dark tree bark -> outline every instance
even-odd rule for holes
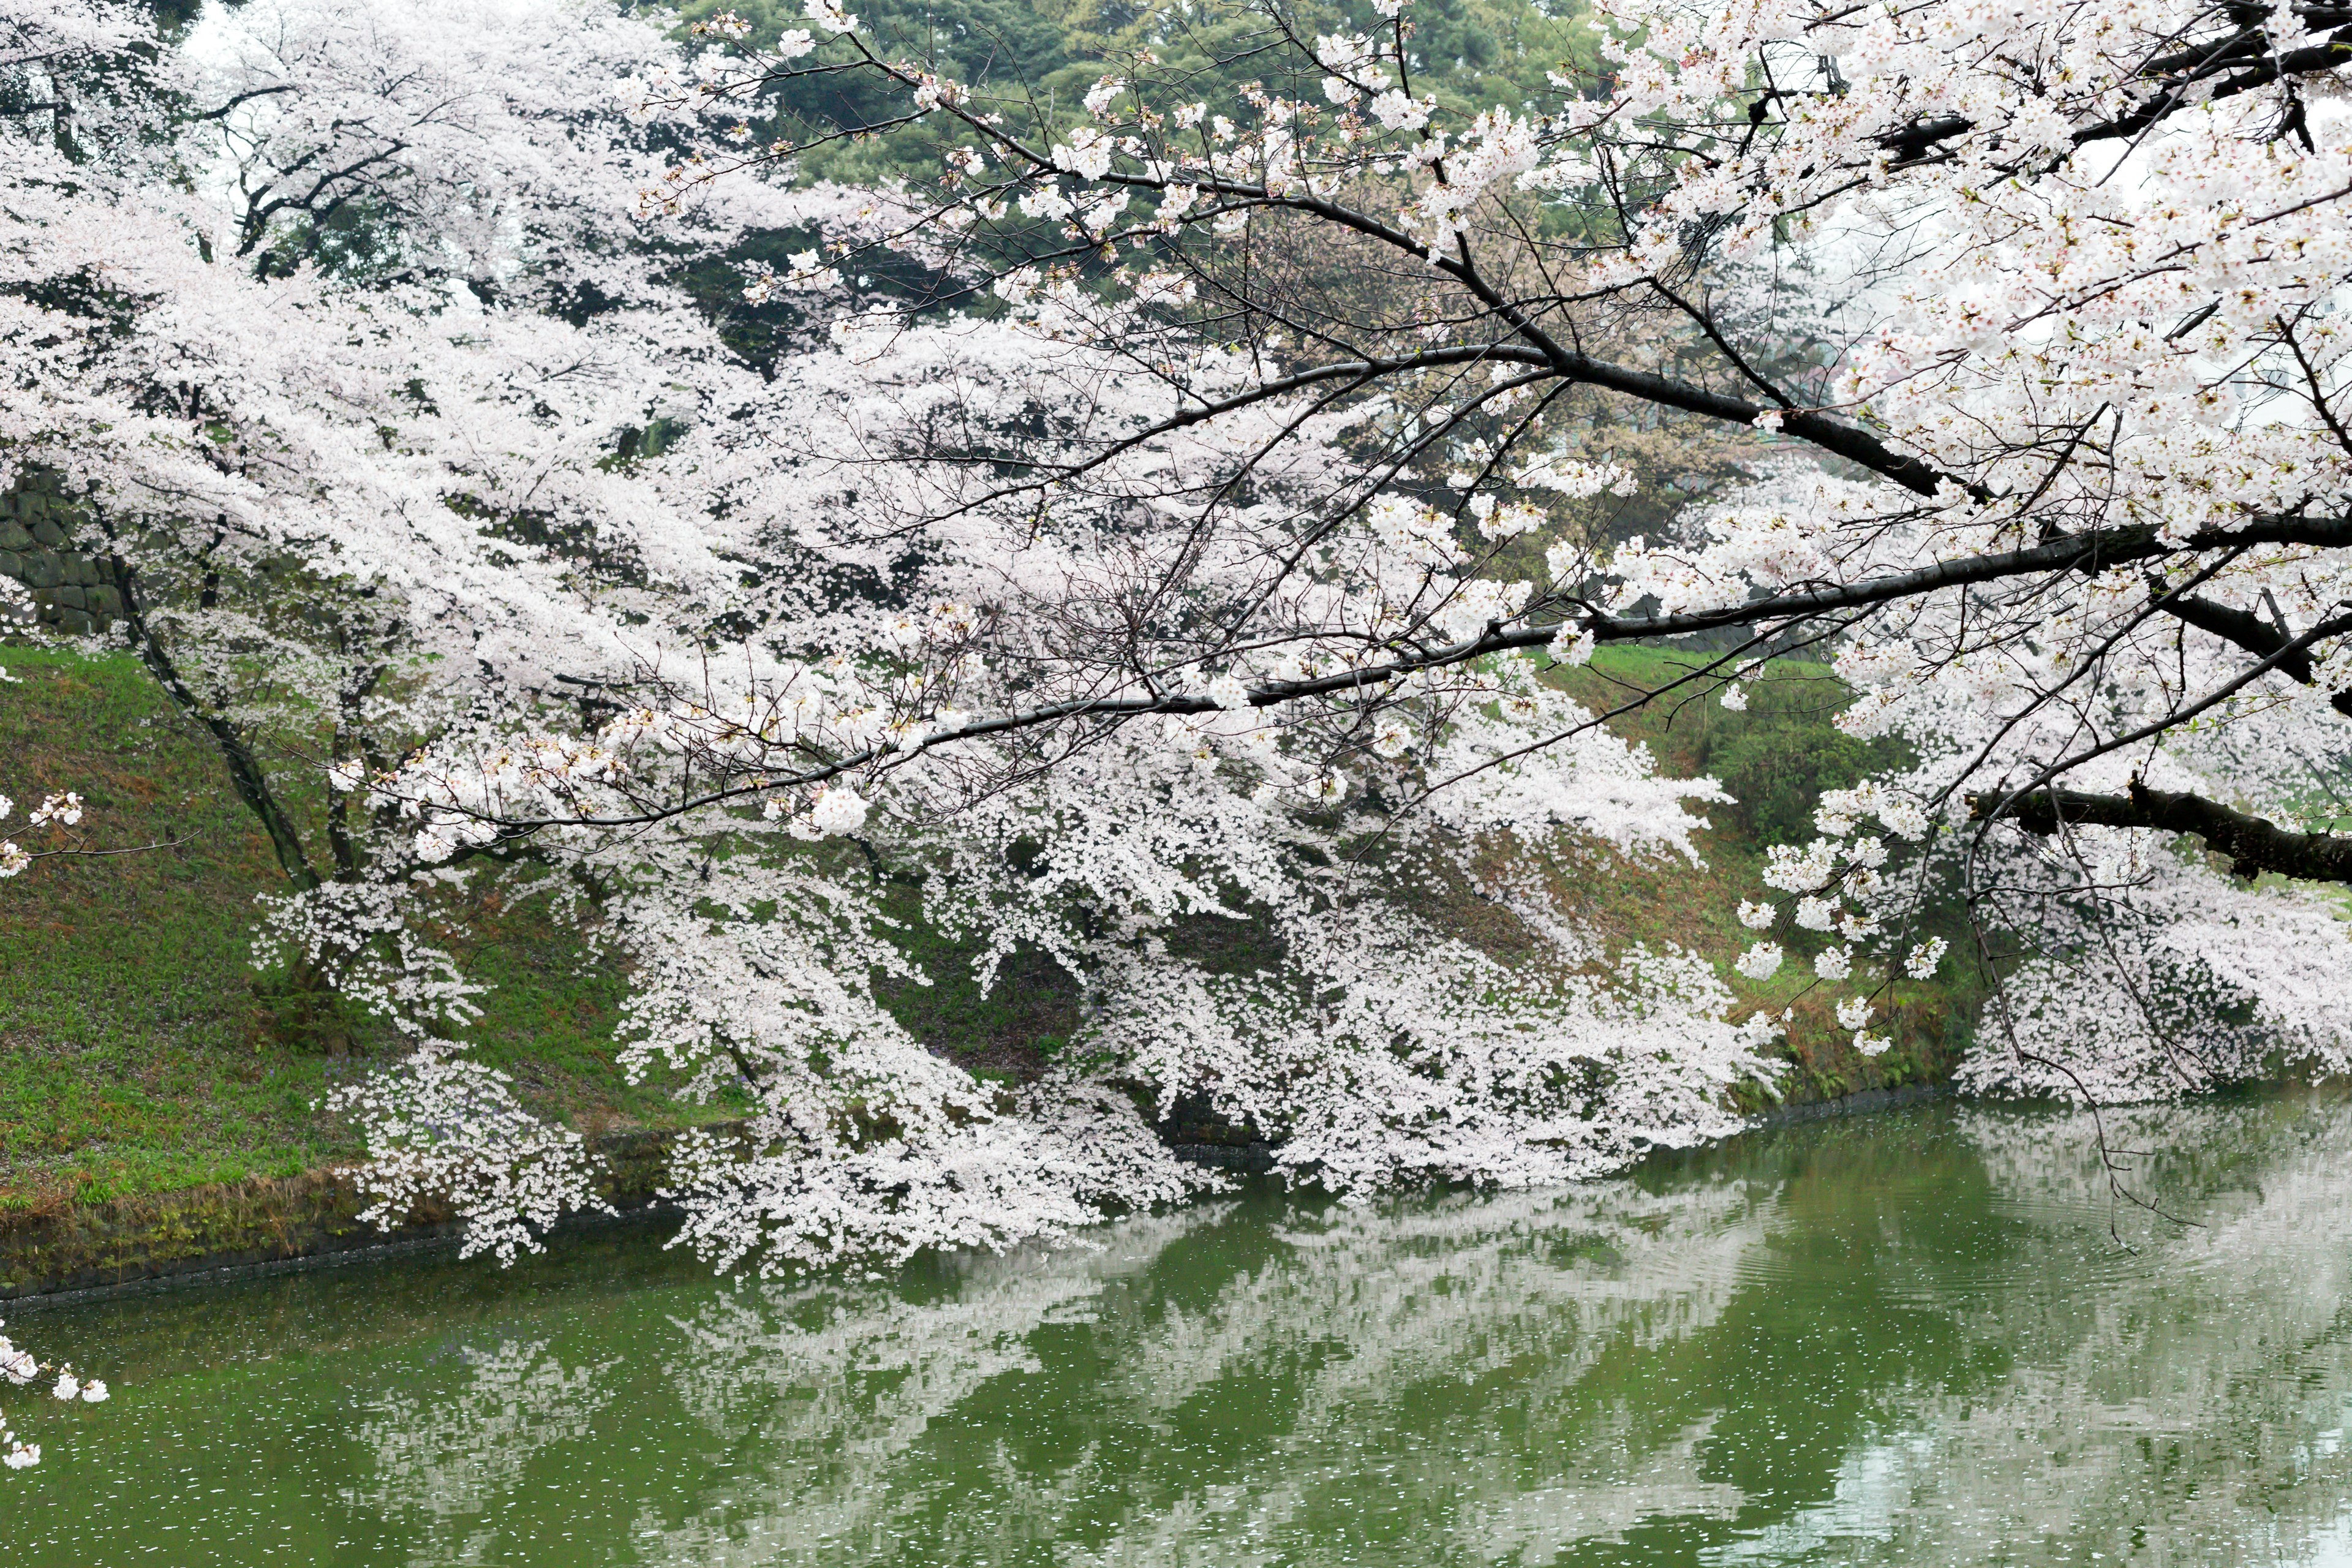
[[[2158,606],[2186,623],[2267,659],[2285,653],[2277,665],[2279,670],[2303,685],[2313,685],[2315,679],[2315,668],[2308,650],[2290,650],[2291,638],[2283,629],[2248,612],[2190,596],[2179,595],[2158,601]],[[2333,693],[2330,706],[2352,718],[2352,689]]]
[[[190,687],[148,625],[134,570],[118,555],[108,558],[105,571],[121,596],[126,630],[142,662],[177,708],[208,733],[220,753],[236,793],[262,824],[287,879],[299,889],[309,890],[321,882],[308,856],[298,829],[277,799],[258,760],[230,721],[208,710]]]
[[[2297,833],[2192,794],[2152,789],[2135,778],[2125,795],[2110,795],[2056,787],[2011,797],[1987,792],[1969,796],[1972,817],[1979,821],[1998,817],[2036,835],[2052,836],[2063,824],[2156,829],[2201,837],[2211,848],[2231,857],[2233,875],[2251,878],[2265,870],[2301,879],[2352,883],[2352,836]]]

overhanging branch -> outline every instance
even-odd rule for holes
[[[2315,669],[2308,651],[2288,651],[2291,639],[2284,630],[2246,611],[2189,595],[2176,595],[2158,606],[2189,625],[2264,658],[2287,653],[2278,663],[2279,671],[2304,685],[2315,684]],[[2330,705],[2352,718],[2352,689],[2332,694]]]
[[[1969,796],[1972,818],[1981,821],[1995,816],[2039,837],[2055,835],[2062,824],[2152,829],[2200,837],[2212,848],[2231,858],[2232,874],[2250,878],[2266,870],[2299,879],[2352,883],[2352,836],[2297,833],[2193,794],[2152,789],[2135,778],[2126,795],[2105,795],[2053,787],[2008,798],[1994,791]]]
[[[1719,608],[1647,616],[1590,616],[1567,624],[1490,625],[1480,635],[1450,644],[1405,651],[1387,662],[1310,679],[1271,681],[1247,689],[1246,706],[1263,709],[1322,696],[1370,693],[1416,671],[1441,668],[1502,653],[1546,647],[1564,633],[1585,632],[1602,644],[1680,637],[1732,626],[1782,626],[1857,611],[1954,588],[2067,572],[2095,574],[2160,556],[2262,543],[2340,548],[2352,544],[2352,518],[2319,519],[2290,515],[2258,519],[2237,530],[2205,531],[2168,546],[2154,527],[2137,527],[2061,539],[2020,551],[1958,557],[1910,572],[1886,574],[1851,584],[1764,595]],[[788,788],[820,784],[862,769],[887,765],[946,745],[1066,721],[1207,713],[1221,708],[1217,700],[1194,692],[1156,691],[1148,694],[1081,697],[932,731],[909,745],[876,744],[788,773],[765,773],[671,804],[616,815],[504,818],[440,802],[436,807],[499,825],[501,838],[521,837],[554,826],[614,827],[646,825]],[[2347,626],[2322,625],[2297,641],[2341,634]]]

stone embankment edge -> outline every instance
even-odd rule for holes
[[[15,581],[27,602],[10,611],[7,594],[0,594],[0,631],[11,619],[26,615],[52,632],[72,635],[103,632],[125,609],[119,587],[100,560],[75,547],[87,520],[81,508],[65,493],[57,473],[28,469],[10,489],[0,492],[0,576]]]
[[[19,1308],[81,1301],[157,1287],[205,1284],[409,1254],[455,1251],[463,1224],[440,1215],[383,1232],[357,1219],[362,1201],[346,1181],[322,1173],[280,1180],[250,1182],[99,1205],[0,1228],[0,1300]],[[615,1173],[604,1194],[615,1214],[574,1215],[557,1229],[560,1236],[650,1220],[672,1210],[654,1194],[668,1134],[634,1131],[591,1142]],[[1773,1109],[1755,1119],[1750,1131],[1765,1131],[1837,1117],[1884,1112],[1946,1098],[1953,1092],[1948,1083],[1915,1083]],[[1171,1152],[1188,1163],[1244,1175],[1265,1174],[1276,1167],[1273,1144],[1175,1142]]]
[[[1754,1118],[1750,1131],[1763,1131],[1839,1117],[1887,1111],[1951,1097],[1958,1091],[1948,1081],[1927,1081],[1864,1090],[1833,1099],[1776,1106]]]
[[[196,1277],[215,1279],[404,1252],[457,1247],[464,1226],[452,1212],[426,1212],[411,1223],[384,1231],[359,1218],[367,1203],[349,1181],[333,1171],[320,1171],[283,1178],[261,1178],[98,1204],[63,1205],[52,1212],[0,1221],[0,1300],[18,1306],[103,1294],[145,1283]],[[636,1130],[592,1139],[588,1145],[609,1173],[598,1194],[624,1218],[653,1209],[672,1132]],[[573,1231],[604,1216],[592,1215],[560,1227]]]
[[[1956,1091],[1948,1082],[1933,1081],[1868,1089],[1828,1100],[1775,1106],[1751,1119],[1748,1126],[1734,1137],[1832,1118],[1892,1110],[1949,1097]],[[1276,1167],[1276,1146],[1265,1142],[1234,1143],[1179,1142],[1170,1145],[1176,1157],[1192,1163],[1241,1174],[1270,1173]]]

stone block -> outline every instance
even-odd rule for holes
[[[16,552],[31,548],[34,542],[31,533],[19,522],[12,519],[0,519],[0,552]]]
[[[88,635],[98,629],[92,619],[85,611],[70,608],[60,608],[57,613],[56,623],[60,631],[71,635]]]
[[[43,514],[31,523],[31,531],[37,543],[54,548],[60,547],[67,543],[67,536],[63,529],[50,517]]]
[[[87,606],[93,614],[110,618],[121,615],[123,608],[121,594],[113,585],[101,584],[86,590],[85,596]]]
[[[61,559],[54,550],[37,549],[24,556],[26,569],[21,574],[21,580],[35,589],[49,589],[58,586],[62,580]]]
[[[53,591],[54,600],[61,606],[77,610],[88,609],[84,589],[77,584],[63,584]]]

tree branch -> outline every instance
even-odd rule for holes
[[[2313,685],[2315,680],[2315,668],[2307,649],[2288,651],[2291,640],[2284,630],[2246,611],[2189,596],[2180,596],[2163,602],[2158,606],[2191,626],[2261,657],[2273,658],[2286,650],[2286,657],[2279,658],[2278,670],[2303,685]],[[2329,704],[2352,718],[2352,689],[2332,694]]]
[[[2200,837],[2213,849],[2231,856],[2232,874],[2249,879],[2265,870],[2300,879],[2352,883],[2352,836],[2293,832],[2193,794],[2152,789],[2135,778],[2125,795],[2100,795],[2053,786],[2011,798],[1991,791],[1968,796],[1972,819],[1982,821],[1996,814],[2028,832],[2045,837],[2057,833],[2061,824],[2146,828]]]
[[[2319,520],[2290,516],[2261,519],[2242,530],[2200,533],[2168,547],[2153,526],[2066,538],[2021,551],[1957,558],[1913,572],[1891,574],[1850,584],[1765,596],[1716,609],[1647,616],[1591,616],[1574,625],[1601,642],[1628,642],[1778,621],[1793,623],[1844,611],[1865,609],[1953,587],[2071,571],[2097,573],[2155,556],[2255,543],[2300,542],[2338,547],[2352,543],[2352,519]],[[684,800],[625,815],[508,819],[434,801],[435,807],[499,824],[502,837],[520,837],[551,826],[614,827],[649,824],[786,788],[815,784],[957,742],[1073,720],[1196,714],[1218,710],[1217,700],[1193,692],[1162,692],[1141,696],[1077,698],[933,731],[910,746],[876,744],[793,773],[763,773],[751,782],[726,785]],[[1476,637],[1407,654],[1384,664],[1311,679],[1269,682],[1248,689],[1246,705],[1264,709],[1318,696],[1368,692],[1416,671],[1454,666],[1498,653],[1545,647],[1567,628],[1559,623],[1507,627],[1497,621]],[[2303,645],[2347,630],[2329,622],[2296,640]]]

